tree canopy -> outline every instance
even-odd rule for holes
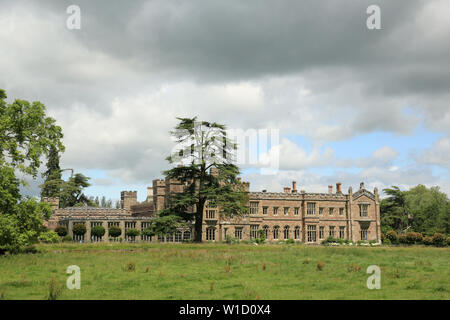
[[[45,106],[41,103],[36,101],[31,103],[25,100],[16,99],[11,103],[6,102],[6,92],[0,88],[0,250],[10,249],[10,250],[27,245],[37,239],[44,219],[48,219],[51,213],[49,204],[39,202],[31,198],[23,198],[19,191],[20,183],[25,184],[24,180],[19,180],[16,175],[17,170],[36,178],[42,159],[49,156],[52,150],[64,151],[64,147],[61,140],[63,136],[61,128],[55,124],[55,120],[47,116]]]
[[[245,189],[245,185],[238,181],[239,169],[233,162],[233,152],[236,148],[235,144],[227,138],[226,126],[214,122],[200,121],[195,118],[177,118],[180,122],[171,133],[178,146],[167,159],[174,167],[164,172],[167,178],[179,181],[183,186],[182,192],[169,194],[168,207],[162,211],[160,215],[177,215],[188,221],[194,221],[195,225],[194,241],[200,242],[202,238],[202,221],[203,211],[208,201],[216,205],[220,213],[229,217],[245,214],[248,210],[247,208],[248,194]]]
[[[401,231],[408,229],[411,231],[419,232],[430,235],[436,232],[450,234],[450,202],[446,194],[440,191],[439,187],[434,187],[428,188],[423,185],[419,185],[404,192],[397,187],[389,188],[382,190],[389,196],[382,200],[380,205],[381,213],[381,224],[384,232],[390,229]]]

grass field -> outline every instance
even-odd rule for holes
[[[450,299],[450,248],[413,247],[315,247],[300,245],[270,245],[256,246],[252,245],[199,244],[70,244],[38,245],[40,253],[0,256],[0,299],[47,299],[49,292],[49,284],[52,277],[60,291],[59,299],[446,299]],[[81,290],[68,290],[65,285],[67,277],[66,270],[69,265],[78,265],[81,269]],[[378,265],[381,269],[381,289],[369,290],[366,286],[368,265]],[[323,270],[317,270],[317,262],[324,262]]]

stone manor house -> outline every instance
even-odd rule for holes
[[[249,192],[249,213],[243,217],[227,218],[220,215],[217,207],[206,204],[203,217],[203,241],[224,241],[228,235],[243,240],[259,237],[259,230],[263,230],[267,241],[292,240],[311,244],[318,244],[329,236],[355,241],[362,240],[374,240],[380,243],[380,202],[377,188],[372,192],[366,189],[363,182],[355,193],[350,186],[346,195],[342,191],[341,183],[336,183],[336,190],[330,185],[327,193],[311,193],[297,190],[295,180],[290,187],[285,187],[283,192]],[[108,228],[114,225],[122,229],[122,238],[126,241],[182,242],[192,238],[193,226],[179,230],[175,234],[153,237],[140,236],[134,239],[127,239],[126,230],[132,228],[145,231],[151,221],[165,205],[170,193],[183,191],[183,186],[179,181],[166,179],[157,179],[152,181],[152,187],[147,187],[147,199],[139,204],[136,191],[121,191],[121,209],[90,207],[73,207],[60,209],[58,198],[43,198],[53,206],[53,214],[47,225],[52,229],[60,225],[66,226],[70,235],[73,237],[73,225],[78,224],[85,224],[87,231],[84,236],[73,238],[77,241],[89,242],[108,241]],[[101,224],[107,231],[101,240],[91,235],[90,229]],[[250,182],[244,182],[248,191]]]

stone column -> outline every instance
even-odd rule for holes
[[[140,231],[138,232],[141,232],[141,221],[139,220],[137,221],[136,222],[136,229]],[[141,236],[137,236],[135,239],[136,242],[140,242],[141,240]]]
[[[73,221],[71,220],[69,220],[68,225],[68,233],[71,237],[73,240]]]
[[[87,243],[91,242],[91,221],[88,219],[89,220],[85,221],[86,229],[85,238],[85,242]]]

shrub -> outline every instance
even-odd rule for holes
[[[114,238],[116,238],[120,236],[122,232],[123,231],[119,228],[121,227],[115,226],[111,226],[108,231],[109,235],[110,236]]]
[[[361,270],[361,267],[356,264],[350,264],[348,267],[348,272],[357,272]]]
[[[433,245],[433,238],[429,236],[427,236],[423,238],[423,244],[428,245]]]
[[[265,242],[266,238],[265,239],[265,234],[264,230],[259,230],[258,233],[259,237],[255,239],[254,239],[256,243],[261,244],[263,244]]]
[[[386,237],[383,241],[383,244],[388,245],[392,244],[391,243],[391,240],[387,238]]]
[[[85,224],[77,224],[73,226],[73,232],[75,235],[82,236],[86,233],[86,228]]]
[[[398,242],[402,244],[408,244],[408,241],[406,235],[402,234],[403,235],[399,235],[398,238]]]
[[[39,236],[39,241],[46,243],[56,243],[60,242],[60,238],[58,234],[54,231],[50,231],[52,230],[41,233]]]
[[[335,237],[330,236],[329,237],[324,240],[323,240],[321,244],[326,245],[332,243],[338,243],[339,241],[340,240],[333,238]]]
[[[450,237],[447,237],[447,245],[450,246]]]
[[[67,228],[64,226],[59,226],[57,227],[56,227],[54,231],[61,237],[63,237],[67,235],[68,233]]]
[[[64,242],[71,242],[73,240],[71,236],[69,235],[67,235],[63,237],[62,240]]]
[[[316,269],[317,267],[317,271],[322,271],[324,269],[325,265],[325,263],[321,261],[319,261],[318,263],[317,261]]]
[[[91,230],[91,235],[98,237],[102,238],[105,234],[105,228],[102,226],[94,226]]]
[[[233,239],[231,235],[228,234],[227,236],[226,234],[225,241],[227,244],[231,244]]]
[[[294,244],[295,243],[294,239],[288,239],[287,241],[286,239],[286,244]]]
[[[135,262],[130,262],[126,264],[122,269],[123,271],[130,272],[135,272],[136,268]]]
[[[126,233],[126,236],[130,237],[135,238],[135,237],[140,235],[140,231],[134,228],[130,228],[132,229],[127,229],[125,235]]]
[[[54,277],[52,276],[50,280],[49,285],[47,299],[50,300],[57,300],[60,295],[61,295],[62,289],[57,283]]]
[[[393,230],[390,230],[386,232],[386,238],[390,240],[392,244],[393,243],[396,243],[398,239],[398,237],[397,233]]]
[[[436,246],[444,246],[446,241],[445,237],[440,233],[435,233],[432,238],[433,244]]]
[[[406,237],[407,243],[412,244],[418,243],[422,242],[423,238],[422,234],[418,232],[408,232],[406,235]]]

